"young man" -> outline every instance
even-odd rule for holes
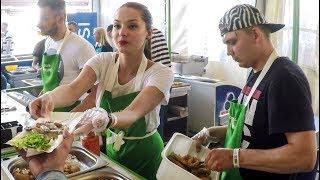
[[[288,58],[279,56],[273,46],[269,38],[270,34],[281,29],[285,25],[268,23],[258,9],[250,5],[243,4],[234,7],[226,13],[220,21],[219,27],[224,42],[227,46],[228,55],[238,62],[240,67],[253,68],[245,86],[242,90],[237,102],[231,102],[229,113],[229,127],[212,127],[201,131],[194,138],[200,143],[210,135],[225,138],[225,148],[212,149],[205,160],[206,166],[213,170],[222,171],[221,179],[292,179],[296,179],[301,172],[309,172],[315,167],[316,157],[316,141],[310,90],[307,80],[301,69]]]
[[[91,44],[83,38],[69,31],[66,25],[66,19],[65,0],[59,0],[54,1],[50,0],[39,0],[38,5],[40,8],[40,21],[38,26],[42,34],[48,36],[45,43],[45,52],[42,59],[41,73],[44,89],[43,87],[43,92],[50,91],[63,84],[68,84],[74,80],[79,74],[84,65],[89,59],[95,55],[95,50]],[[70,111],[73,107],[60,109],[58,111]]]

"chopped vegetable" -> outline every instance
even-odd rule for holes
[[[16,147],[19,149],[23,149],[32,148],[37,150],[38,151],[44,151],[50,147],[50,143],[49,145],[50,139],[48,138],[46,138],[44,134],[42,134],[35,132],[30,132],[25,136],[20,139],[17,139],[12,142],[14,144],[12,145]]]

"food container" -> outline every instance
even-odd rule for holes
[[[18,65],[6,65],[5,68],[8,72],[10,72],[14,71],[18,69]]]
[[[94,171],[93,171],[70,178],[70,180],[91,180],[104,179],[121,180],[130,180],[130,179],[121,174],[115,170],[109,167],[105,167],[105,168],[98,169]]]
[[[209,149],[202,147],[201,151],[197,154],[196,149],[195,141],[194,141],[190,138],[184,135],[179,133],[175,133],[170,140],[162,152],[161,155],[163,159],[157,172],[156,176],[158,180],[179,179],[198,180],[200,179],[189,172],[180,167],[169,160],[167,157],[173,152],[182,156],[187,155],[187,154],[198,158],[202,161],[204,161],[206,157],[209,152]],[[211,172],[210,176],[211,180],[218,180],[219,176],[217,172],[211,171]]]
[[[80,171],[70,174],[67,175],[68,178],[78,175],[103,167],[107,165],[107,162],[101,158],[97,156],[85,149],[77,142],[75,143],[74,143],[71,149],[70,154],[76,156],[79,161],[80,165]],[[21,168],[27,167],[27,163],[20,157],[16,156],[7,160],[3,160],[1,164],[2,168],[10,180],[14,180],[14,178],[12,174],[13,170],[18,167]]]

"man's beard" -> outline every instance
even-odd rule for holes
[[[56,34],[57,34],[58,30],[58,26],[56,24],[55,26],[46,32],[42,32],[42,34],[52,36]]]

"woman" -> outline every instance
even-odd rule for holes
[[[97,53],[104,52],[112,52],[113,50],[113,49],[109,44],[107,40],[106,33],[105,29],[101,27],[98,27],[94,29],[94,37],[96,42],[95,49]]]
[[[46,116],[55,107],[60,107],[72,104],[83,94],[93,86],[97,80],[99,84],[97,92],[96,106],[102,108],[95,108],[87,110],[84,114],[82,125],[74,133],[87,133],[92,130],[99,132],[103,131],[107,138],[107,155],[132,170],[148,179],[156,179],[156,173],[161,161],[161,152],[163,149],[163,142],[157,130],[160,121],[159,112],[161,104],[168,103],[170,94],[168,93],[173,82],[173,73],[168,67],[151,61],[145,57],[144,50],[146,42],[150,40],[152,21],[151,14],[145,6],[138,3],[130,2],[121,6],[115,15],[114,26],[112,37],[119,52],[101,53],[89,60],[80,74],[71,84],[60,86],[54,90],[39,97],[30,104],[30,113],[36,118],[42,115]]]

